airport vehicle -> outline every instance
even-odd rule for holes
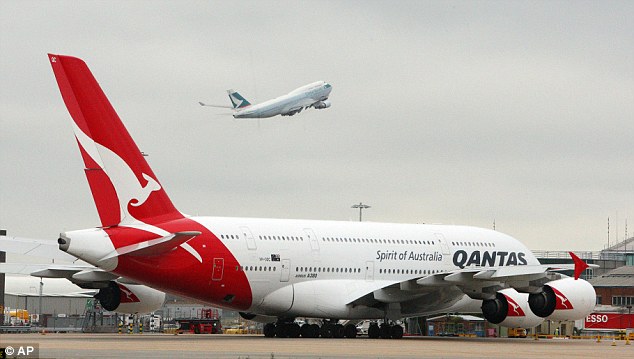
[[[7,318],[9,322],[8,324],[16,326],[20,326],[29,325],[31,318],[28,311],[24,309],[9,309]]]
[[[179,326],[178,333],[203,334],[222,334],[223,332],[220,318],[217,310],[207,309],[200,311],[198,317],[184,318],[179,318],[175,319]]]
[[[508,331],[508,337],[511,338],[526,338],[527,336],[527,330],[524,328],[509,328]]]
[[[329,95],[332,90],[332,86],[324,81],[318,81],[298,88],[285,95],[257,104],[253,105],[236,91],[231,89],[227,90],[232,106],[234,118],[267,118],[279,115],[286,116],[292,116],[301,112],[302,110],[310,108],[321,109],[329,108],[332,104],[328,99]],[[225,108],[229,106],[211,105],[199,102],[200,106],[219,107]]]
[[[174,206],[85,63],[73,56],[48,55],[64,101],[73,120],[73,128],[85,166],[85,171],[101,221],[100,227],[61,233],[58,240],[60,250],[92,264],[94,268],[62,272],[72,282],[101,288],[97,296],[107,310],[152,311],[157,290],[169,292],[216,306],[240,311],[243,318],[267,323],[264,330],[266,336],[303,337],[355,337],[357,330],[353,324],[339,325],[338,319],[385,319],[382,326],[368,328],[369,336],[400,338],[404,329],[400,326],[387,324],[399,318],[450,312],[482,312],[490,322],[510,327],[533,327],[546,318],[561,320],[583,318],[594,309],[595,291],[589,283],[579,277],[587,265],[573,254],[575,278],[556,273],[552,269],[571,269],[571,265],[543,266],[524,245],[510,236],[491,230],[462,226],[244,218],[196,217],[182,214]],[[295,317],[322,318],[322,325],[294,323]],[[39,271],[37,276],[60,275],[53,269]]]
[[[148,328],[150,332],[156,332],[160,331],[162,319],[160,315],[152,314],[148,317]]]

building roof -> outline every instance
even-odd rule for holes
[[[631,237],[627,239],[617,243],[607,248],[607,251],[614,252],[626,252],[630,253],[634,252],[634,237]]]
[[[590,283],[595,287],[634,287],[634,266],[623,266],[613,270],[602,275],[589,280]]]

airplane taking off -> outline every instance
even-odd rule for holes
[[[96,296],[107,310],[131,313],[159,309],[154,303],[166,292],[237,311],[246,319],[265,322],[264,335],[268,337],[356,337],[356,328],[351,324],[344,326],[337,321],[347,319],[383,319],[385,324],[371,326],[368,333],[371,338],[402,338],[403,328],[386,321],[441,313],[481,311],[488,321],[508,327],[533,327],[545,320],[574,320],[583,318],[593,310],[596,298],[594,288],[579,276],[588,265],[575,256],[574,278],[555,272],[573,269],[571,265],[542,265],[526,247],[514,238],[496,231],[463,226],[187,216],[176,209],[85,63],[74,57],[48,54],[64,102],[73,120],[73,128],[101,223],[97,228],[60,233],[58,249],[91,264],[93,268],[50,267],[32,274],[41,277],[64,277],[84,288],[98,288]],[[305,323],[301,327],[293,321],[297,317],[320,319],[322,325]]]
[[[328,97],[332,89],[331,85],[323,81],[318,81],[313,83],[300,87],[287,94],[262,103],[253,105],[236,91],[231,89],[227,90],[232,106],[209,105],[201,102],[198,103],[202,106],[229,108],[234,109],[233,118],[266,118],[278,115],[287,116],[291,116],[311,107],[318,109],[330,108],[331,104]]]

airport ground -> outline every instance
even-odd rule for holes
[[[2,334],[0,345],[39,345],[39,358],[209,358],[248,359],[361,358],[488,358],[599,358],[634,358],[634,345],[626,345],[624,341],[603,340],[599,342],[588,339],[541,339],[537,341],[530,339],[427,337],[407,337],[400,340],[387,340],[362,338],[350,339],[290,339],[266,338],[260,335],[178,335],[156,334],[130,335],[120,334]]]

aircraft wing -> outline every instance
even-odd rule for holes
[[[0,273],[13,274],[30,275],[34,277],[47,278],[63,278],[83,288],[92,288],[97,289],[103,287],[103,283],[119,278],[119,276],[109,272],[104,271],[96,267],[82,261],[60,250],[56,241],[18,237],[14,237],[0,236],[0,251],[4,251],[11,254],[15,254],[35,259],[33,263],[0,263]],[[50,263],[41,263],[42,259]],[[40,263],[35,262],[39,257]],[[57,259],[58,263],[54,263]]]
[[[573,255],[574,264],[525,265],[517,266],[506,266],[479,268],[467,268],[441,273],[436,273],[399,282],[381,283],[382,287],[376,287],[362,295],[351,293],[354,297],[349,297],[348,304],[369,304],[379,302],[387,303],[394,302],[403,302],[419,298],[429,293],[447,291],[447,290],[460,291],[474,299],[492,299],[497,291],[506,288],[513,288],[520,292],[530,293],[538,291],[545,283],[567,276],[555,272],[574,270],[577,278],[586,267],[599,267],[595,265],[588,265]]]
[[[315,103],[318,102],[310,98],[305,98],[295,102],[294,102],[290,104],[285,108],[281,111],[281,115],[286,116],[291,116],[295,114],[300,113],[301,111],[310,107]]]
[[[8,293],[20,296],[29,296],[38,295],[41,287],[43,296],[52,297],[64,297],[87,298],[92,298],[97,292],[97,290],[91,289],[83,289],[67,281],[59,279],[44,279],[21,275],[8,275],[4,278],[6,279],[5,290]]]
[[[32,257],[38,257],[48,259],[53,261],[58,260],[58,261],[75,262],[79,261],[77,258],[63,251],[59,250],[58,244],[56,240],[32,239],[33,238],[18,237],[0,236],[0,251]]]
[[[23,263],[0,263],[0,273],[10,274],[31,275],[38,277],[57,278],[66,278],[75,273],[92,268],[92,266],[66,265],[45,264]],[[46,275],[46,270],[50,271],[50,275]],[[43,275],[34,275],[34,273],[39,273]],[[51,274],[53,273],[58,273],[55,275]]]

